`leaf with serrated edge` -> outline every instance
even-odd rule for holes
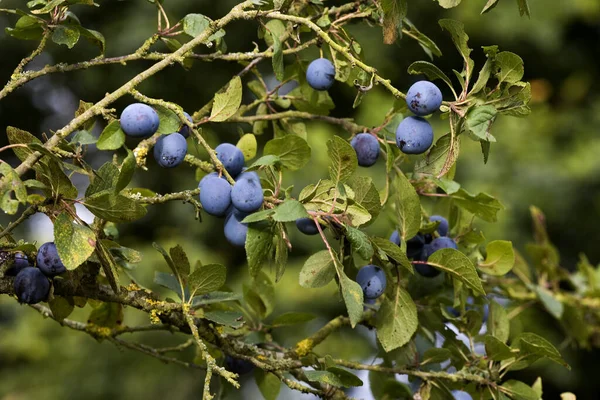
[[[275,211],[272,217],[275,221],[282,222],[291,222],[301,218],[305,218],[310,217],[303,205],[299,201],[292,199],[288,199],[276,207]]]
[[[236,76],[230,82],[225,92],[216,94],[214,100],[210,118],[211,121],[220,122],[226,120],[235,114],[241,105],[242,97],[242,85],[240,77]]]
[[[88,259],[94,251],[96,244],[96,238],[94,232],[87,227],[73,223],[71,218],[64,212],[58,216],[54,223],[54,230],[55,242],[58,254],[62,262],[68,270],[72,270],[76,268]]]
[[[197,265],[193,273],[189,277],[189,284],[191,296],[196,296],[216,291],[224,285],[226,280],[226,269],[223,265],[217,264],[207,264],[202,266]]]
[[[487,255],[485,260],[479,263],[478,267],[481,271],[490,275],[498,276],[502,276],[509,272],[513,268],[515,261],[515,255],[511,241],[496,240],[489,243],[486,247],[486,251]]]
[[[398,285],[393,290],[391,298],[385,298],[377,314],[376,329],[377,327],[377,336],[384,350],[389,352],[408,343],[418,326],[418,319],[416,306],[409,294]]]
[[[402,174],[398,173],[393,181],[393,186],[395,190],[396,218],[398,230],[401,238],[405,241],[415,236],[419,231],[421,223],[421,206],[419,198],[414,188],[408,179]]]
[[[350,318],[351,326],[353,328],[357,325],[361,318],[363,313],[363,291],[360,285],[356,282],[347,277],[340,266],[338,269],[339,280],[343,298]]]
[[[426,263],[449,274],[465,283],[469,287],[478,295],[485,295],[485,292],[481,283],[481,281],[473,264],[469,258],[459,251],[451,248],[444,248],[433,253]]]
[[[348,142],[338,136],[335,136],[327,142],[328,154],[331,161],[329,172],[331,179],[335,184],[345,182],[354,172],[357,168],[358,164],[356,152]]]
[[[302,287],[309,288],[318,288],[326,285],[333,280],[336,272],[332,258],[327,250],[322,250],[309,257],[305,262],[299,274],[299,282]]]

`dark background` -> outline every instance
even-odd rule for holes
[[[520,17],[515,2],[503,0],[490,14],[478,15],[486,1],[465,1],[456,9],[444,10],[432,1],[410,2],[408,18],[439,45],[444,54],[434,62],[449,75],[462,64],[458,54],[436,21],[443,17],[464,21],[478,70],[485,60],[480,46],[493,44],[520,55],[525,60],[525,79],[533,83],[532,115],[523,119],[500,117],[492,129],[499,142],[492,146],[490,161],[484,167],[478,144],[464,139],[456,179],[470,192],[486,191],[499,198],[506,207],[497,224],[480,224],[488,239],[511,239],[520,250],[530,238],[529,206],[535,204],[547,213],[550,236],[562,254],[562,265],[572,269],[583,251],[594,265],[600,260],[597,226],[600,216],[600,57],[600,3],[596,0],[530,0],[532,18]],[[60,328],[55,322],[42,319],[34,310],[18,306],[15,301],[3,296],[0,300],[0,399],[63,399],[200,398],[202,383],[199,374],[102,343],[98,344],[88,336]],[[95,102],[152,64],[144,61],[47,76],[31,82],[0,101],[0,132],[7,126],[16,126],[40,136],[62,127],[71,119],[80,99]],[[151,288],[154,270],[166,268],[150,245],[154,240],[166,247],[180,242],[191,257],[206,262],[220,262],[228,267],[228,284],[237,289],[248,278],[243,250],[234,249],[223,239],[222,221],[207,216],[202,224],[193,219],[193,207],[176,202],[150,208],[145,219],[120,227],[122,244],[142,251],[145,258],[133,275]],[[544,377],[544,398],[558,398],[559,392],[572,391],[581,399],[597,399],[600,383],[595,377],[600,373],[599,352],[575,349],[565,340],[561,326],[534,309],[524,321],[527,328],[552,339],[574,368],[570,373],[555,365],[540,363],[517,376],[530,384],[540,375]],[[278,339],[288,346],[343,311],[332,286],[313,291],[298,286],[298,271],[307,255],[323,246],[318,239],[292,233],[294,248],[286,275],[276,288],[278,306],[275,313],[309,309],[321,316],[301,329],[283,330]],[[107,57],[132,53],[156,28],[156,11],[151,4],[141,1],[99,1],[101,8],[72,7],[85,27],[103,32],[107,42]],[[217,60],[212,63],[196,62],[190,72],[173,65],[138,87],[146,95],[176,102],[191,113],[204,105],[242,66]],[[368,64],[373,65],[398,88],[404,91],[418,78],[405,73],[412,61],[428,59],[418,45],[407,37],[393,46],[383,45],[380,28],[351,24],[348,28],[359,40]],[[379,87],[369,92],[358,109],[351,108],[355,90],[339,83],[329,91],[336,104],[333,116],[354,116],[359,123],[377,126],[394,99]],[[345,134],[319,122],[306,125],[313,156],[307,170],[286,177],[286,185],[295,184],[295,192],[326,174],[327,157],[324,143],[334,133]],[[183,166],[174,170],[162,170],[149,158],[148,171],[137,171],[132,186],[147,187],[162,194],[197,187],[193,169]],[[376,351],[368,332],[343,330],[318,348],[321,352],[370,362]],[[16,40],[3,33],[3,28],[15,25],[15,16],[0,13],[0,82],[6,82],[20,59],[29,54],[37,43]],[[225,14],[236,1],[196,1],[172,0],[165,5],[173,23],[191,11],[216,18]],[[53,44],[31,65],[36,69],[48,63],[81,61],[97,56],[97,49],[82,40],[73,50]],[[227,27],[226,42],[231,51],[252,49],[251,39],[265,46],[257,37],[257,24],[238,21]],[[53,238],[49,218],[39,214],[16,233],[40,244]],[[208,125],[203,132],[213,146],[224,141],[236,142],[239,136],[236,125]],[[382,217],[368,232],[389,235],[392,224]],[[89,159],[95,167],[110,158],[111,154],[91,152]],[[126,318],[127,324],[146,323],[146,317],[130,310]],[[4,0],[1,7],[25,9],[25,1]],[[436,135],[445,133],[447,122],[432,118]],[[164,344],[164,336],[149,334],[144,337],[149,343]],[[253,384],[247,384],[244,397],[254,399],[257,394]],[[120,112],[132,99],[126,96],[113,105]],[[381,176],[382,164],[362,173]],[[88,308],[74,313],[74,319],[86,320]],[[5,151],[1,157],[14,166],[18,162]],[[314,48],[302,55],[308,60],[317,56]],[[83,191],[87,180],[76,176],[78,187]],[[271,63],[263,62],[260,68],[268,75]],[[172,335],[166,339],[176,344],[183,339]],[[258,140],[261,145],[270,137],[268,132]],[[283,391],[280,398],[291,398],[291,393]],[[354,396],[369,398],[366,390]],[[0,136],[0,146],[6,145],[6,137]],[[239,125],[247,132],[252,131],[249,125]]]

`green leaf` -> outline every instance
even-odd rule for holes
[[[276,400],[279,394],[281,387],[281,382],[278,377],[273,374],[269,372],[264,371],[258,368],[255,368],[254,376],[255,376],[256,383],[262,395],[265,400]]]
[[[177,114],[168,108],[158,105],[153,105],[154,110],[156,111],[159,117],[159,126],[156,133],[159,134],[168,134],[176,132],[180,129],[181,122]]]
[[[487,325],[488,333],[493,336],[501,342],[504,343],[508,342],[510,331],[510,321],[507,314],[506,310],[500,305],[496,301],[492,300],[489,305],[489,316],[487,321]]]
[[[398,381],[393,377],[386,373],[374,371],[369,371],[369,379],[370,387],[374,400],[408,400],[413,399],[413,394],[411,389],[406,385]]]
[[[485,260],[479,263],[478,267],[481,271],[490,275],[498,276],[502,276],[508,273],[513,267],[515,263],[515,255],[511,241],[496,240],[489,243],[486,247],[486,251],[487,255]]]
[[[246,224],[263,221],[267,219],[273,214],[275,213],[275,209],[266,209],[251,214],[245,217],[242,221],[242,223]]]
[[[190,273],[190,264],[187,256],[185,252],[181,246],[177,245],[169,250],[170,257],[176,270],[176,274],[178,274],[181,278],[184,283],[187,282],[187,278]]]
[[[518,5],[520,14],[521,16],[526,15],[529,17],[530,17],[530,10],[528,2],[528,0],[517,0]]]
[[[358,283],[348,277],[340,267],[338,273],[341,292],[347,309],[351,324],[352,329],[360,322],[363,312],[363,305],[364,301],[362,288]]]
[[[394,188],[395,197],[396,215],[397,228],[401,238],[405,241],[415,236],[419,231],[421,223],[421,206],[419,198],[413,186],[404,174],[398,173],[392,183]]]
[[[155,283],[176,293],[181,299],[185,299],[189,298],[189,292],[186,287],[184,290],[184,294],[182,294],[182,289],[177,277],[175,275],[158,271],[155,271],[154,282]]]
[[[257,276],[269,258],[273,248],[273,237],[274,235],[272,226],[267,224],[249,224],[245,245],[245,247],[250,275],[253,277]]]
[[[446,165],[447,159],[450,158],[455,160],[458,156],[459,151],[458,140],[453,146],[451,141],[452,139],[451,134],[446,134],[438,139],[436,143],[429,151],[426,156],[415,163],[414,172],[427,175],[438,176],[442,175]]]
[[[115,192],[119,192],[125,188],[131,181],[135,172],[136,164],[135,156],[131,150],[127,149],[127,154],[126,158],[122,162],[119,174],[117,181],[115,185]]]
[[[541,286],[536,286],[534,289],[538,297],[546,309],[551,315],[560,320],[563,314],[564,310],[564,306],[553,294],[553,293],[546,289]]]
[[[362,380],[355,375],[339,367],[329,367],[327,371],[319,370],[312,370],[304,371],[306,377],[309,381],[327,384],[337,387],[351,387],[362,386],[363,384]]]
[[[422,74],[426,75],[428,79],[432,81],[436,79],[440,79],[446,83],[452,90],[453,88],[452,83],[449,77],[444,73],[435,65],[431,63],[424,61],[416,61],[411,64],[408,68],[408,74]]]
[[[438,0],[439,3],[441,7],[448,9],[451,8],[458,6],[461,2],[461,0]]]
[[[179,286],[177,292],[184,301],[189,297],[186,289],[185,297],[181,296],[182,291],[187,285],[189,272],[190,270],[189,262],[182,248],[178,245],[170,250],[170,254],[167,253],[165,249],[157,243],[153,241],[152,245],[163,257],[165,261],[173,273],[178,283],[175,287]],[[176,264],[171,256],[176,255],[178,261]]]
[[[218,303],[241,300],[242,296],[238,294],[230,292],[224,292],[214,291],[200,296],[196,296],[192,298],[191,304],[194,309],[198,308],[202,306],[211,304]]]
[[[48,302],[51,311],[53,316],[55,320],[61,321],[68,317],[74,309],[74,302],[72,298],[59,297],[55,297]]]
[[[66,0],[51,0],[47,2],[46,2],[45,6],[39,9],[33,10],[31,10],[32,14],[44,14],[48,13],[60,5],[66,2]],[[38,4],[39,3],[34,3],[30,6],[32,7]]]
[[[399,285],[395,285],[389,298],[387,294],[377,314],[376,321],[377,336],[384,350],[388,352],[403,346],[408,343],[418,326],[418,319],[416,306],[409,294]]]
[[[65,213],[61,213],[54,223],[54,234],[56,247],[60,258],[62,262],[68,270],[72,270],[76,268],[88,259],[94,251],[96,244],[96,238],[94,232],[87,227],[73,223],[71,218]]]
[[[94,215],[102,219],[113,222],[130,222],[144,217],[147,211],[145,207],[137,202],[124,196],[105,191],[103,191],[86,198],[83,203]]]
[[[228,326],[234,328],[238,328],[242,327],[244,323],[243,319],[243,315],[239,312],[235,311],[213,310],[214,311],[206,311],[203,317],[206,319],[216,323],[222,325]]]
[[[474,62],[470,57],[471,50],[468,46],[468,37],[464,30],[464,24],[458,21],[447,19],[443,19],[439,21],[439,25],[444,29],[449,32],[455,45],[465,62],[465,75],[468,79],[472,74],[474,66]]]
[[[484,7],[481,12],[481,14],[483,14],[489,11],[496,6],[499,0],[488,0],[488,1]]]
[[[300,137],[295,135],[286,135],[284,137],[273,139],[266,143],[263,152],[264,156],[272,155],[277,157],[282,166],[292,171],[298,170],[305,166],[310,159],[311,153],[311,149],[306,141]]]
[[[422,357],[422,362],[421,360],[420,365],[435,363],[440,363],[447,360],[451,357],[451,351],[445,348],[431,348],[426,350]]]
[[[274,309],[275,305],[275,299],[274,286],[270,279],[262,270],[252,281],[250,287],[244,285],[244,297],[246,301],[257,313],[261,319],[263,319],[270,315]]]
[[[411,263],[404,252],[402,252],[401,248],[387,239],[378,237],[371,237],[371,242],[376,246],[379,251],[384,253],[387,259],[394,263],[403,267],[408,270],[411,274],[415,272]]]
[[[490,359],[494,361],[501,361],[513,358],[515,357],[515,353],[504,343],[496,337],[491,335],[485,335],[484,340],[486,351],[486,356]]]
[[[263,166],[269,166],[273,165],[277,167],[278,168],[281,163],[281,159],[278,156],[274,155],[265,155],[256,160],[252,165],[246,169],[250,171],[256,170]]]
[[[451,195],[451,198],[454,200],[455,204],[485,221],[490,222],[497,222],[497,212],[504,209],[504,207],[498,200],[486,193],[480,193],[474,196],[461,188],[457,193]]]
[[[65,25],[57,25],[54,29],[51,37],[52,41],[58,44],[66,45],[70,50],[77,43],[80,37],[80,32],[78,28],[73,26]]]
[[[569,365],[563,360],[558,350],[548,341],[540,336],[533,333],[525,332],[518,336],[513,342],[513,348],[516,342],[516,347],[521,351],[521,356],[526,356],[531,359],[536,360],[540,358],[547,358],[570,369]]]
[[[288,199],[275,208],[275,213],[271,216],[275,221],[284,222],[291,222],[296,220],[300,218],[310,217],[303,205],[299,201],[292,199]]]
[[[490,133],[490,128],[496,116],[496,110],[494,106],[490,105],[484,105],[472,108],[468,113],[465,120],[467,128],[471,134],[480,139],[491,142],[496,142],[496,139]]]
[[[4,28],[7,34],[18,39],[27,40],[39,40],[43,37],[44,31],[43,27],[44,21],[29,15],[24,15],[17,21],[14,28]]]
[[[539,397],[535,391],[531,387],[524,383],[520,381],[514,380],[509,380],[504,382],[500,388],[501,391],[507,394],[511,398],[515,400],[539,400]]]
[[[524,67],[522,58],[511,52],[505,51],[497,54],[495,58],[495,66],[497,70],[495,74],[499,82],[515,83],[519,82],[524,77]]]
[[[119,177],[120,171],[111,161],[107,161],[98,169],[92,179],[90,184],[86,190],[85,195],[89,197],[97,193],[105,191],[113,191],[116,187]]]
[[[396,40],[402,31],[402,22],[407,13],[407,0],[382,0],[380,4],[383,12],[383,39],[385,44],[393,44]]]
[[[253,159],[256,155],[257,151],[257,142],[256,138],[254,134],[244,134],[239,140],[236,145],[242,152],[246,161]]]
[[[316,318],[316,315],[310,313],[296,312],[289,312],[280,315],[274,318],[270,325],[273,327],[277,327],[293,325],[305,323],[311,321]]]
[[[78,195],[78,191],[68,178],[59,164],[53,160],[49,160],[46,167],[37,170],[36,179],[44,184],[50,190],[45,190],[45,194],[49,197],[59,195],[71,199],[75,199]]]
[[[210,19],[205,16],[201,14],[188,14],[182,19],[183,25],[183,29],[185,33],[192,37],[195,37],[201,34],[208,28],[210,23]]]
[[[361,205],[371,216],[371,221],[376,220],[382,208],[379,192],[370,177],[364,176],[352,176],[347,183],[355,193],[353,198],[354,202]]]
[[[34,143],[42,145],[42,143],[39,139],[28,132],[11,126],[8,126],[6,129],[9,144],[29,144]],[[35,151],[28,148],[21,148],[17,147],[12,149],[15,154],[19,160],[23,161],[30,155]],[[42,162],[48,158],[42,158]]]
[[[105,127],[100,136],[97,142],[97,148],[100,150],[116,150],[123,146],[125,142],[125,133],[122,131],[119,120],[114,120]]]
[[[307,259],[302,268],[299,275],[299,282],[302,287],[309,288],[318,288],[327,285],[334,277],[336,273],[333,260],[327,250],[323,250],[314,254]]]
[[[481,281],[473,264],[469,258],[459,251],[451,248],[444,248],[433,253],[426,263],[445,272],[462,281],[478,295],[485,295],[485,292],[482,286]]]
[[[95,324],[93,325],[109,328],[115,328],[122,324],[124,315],[123,310],[123,306],[118,303],[102,303],[101,305],[93,309],[88,319],[88,323]]]
[[[197,264],[193,273],[189,277],[189,285],[191,296],[196,296],[216,291],[224,285],[226,281],[226,269],[223,265],[217,264],[213,264],[201,265]]]
[[[219,93],[215,94],[214,100],[210,117],[210,120],[214,122],[219,122],[227,120],[237,112],[241,104],[243,91],[240,77],[236,76],[230,81],[225,93]]]
[[[273,45],[272,67],[274,72],[274,74],[277,80],[282,81],[284,80],[284,72],[283,53],[283,49],[281,41],[278,33],[273,33],[269,36],[271,36],[273,42],[272,47]],[[275,20],[271,20],[270,22]]]
[[[359,254],[362,259],[369,260],[373,256],[374,252],[373,247],[370,242],[368,236],[363,232],[358,229],[348,226],[346,228],[346,236],[352,245],[352,249]]]
[[[430,58],[433,59],[433,56],[441,57],[442,53],[438,46],[435,43],[435,42],[418,30],[408,19],[404,19],[404,23],[408,28],[407,36],[411,37],[418,42],[421,47]]]
[[[329,172],[331,179],[336,184],[345,182],[354,172],[357,168],[358,164],[356,152],[352,146],[345,140],[335,135],[332,139],[327,142],[328,154],[331,161]]]

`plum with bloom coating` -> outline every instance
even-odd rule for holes
[[[37,255],[37,259],[36,259],[38,268],[48,277],[52,277],[66,272],[66,268],[63,263],[58,254],[56,246],[54,242],[47,242],[42,245],[39,249]]]
[[[32,267],[27,267],[20,271],[17,275],[14,281],[14,289],[20,303],[31,304],[35,304],[47,299],[49,293],[50,285],[48,278],[44,275],[40,269]]]
[[[423,80],[424,81],[419,81],[413,84],[409,89],[406,96],[406,102],[410,110],[417,116],[425,116],[431,114],[440,108],[442,101],[442,94],[439,88],[434,84],[432,82]]]
[[[357,155],[358,165],[365,167],[369,167],[375,164],[379,156],[380,150],[379,144],[377,138],[371,134],[367,133],[360,133],[353,138],[350,143],[356,152]]]
[[[120,119],[121,128],[128,136],[140,138],[148,137],[154,134],[158,129],[160,121],[157,112],[151,107],[142,103],[133,103],[126,107],[121,114]]]
[[[327,58],[319,58],[312,61],[309,65],[306,74],[306,79],[309,85],[314,89],[320,91],[328,90],[333,84],[335,80],[335,67]]]
[[[378,266],[370,264],[362,267],[359,271],[356,277],[356,282],[361,286],[363,293],[365,299],[375,299],[381,296],[384,292],[386,288],[387,282],[384,270]]]
[[[432,128],[428,121],[420,117],[416,117],[410,116],[401,121],[396,130],[396,143],[398,148],[405,154],[421,154],[428,150],[431,145],[432,145],[434,136]]]

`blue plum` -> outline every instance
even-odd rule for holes
[[[430,222],[435,222],[439,221],[441,223],[438,225],[437,232],[438,232],[440,236],[447,236],[449,231],[449,223],[447,219],[439,215],[434,215],[429,218]]]
[[[205,183],[210,181],[210,179],[219,177],[219,174],[216,172],[211,172],[203,177],[200,181],[198,187],[199,189],[203,189],[202,188]],[[222,179],[225,179],[223,176]]]
[[[423,248],[426,242],[425,235],[421,234],[417,234],[406,242],[407,246],[406,253],[408,258],[420,261]],[[399,234],[396,229],[391,235],[389,239],[391,242],[397,245],[400,245],[400,238]]]
[[[139,103],[134,103],[126,107],[121,114],[120,119],[120,124],[122,129],[128,136],[135,137],[148,137],[154,134],[158,129],[160,121],[157,112],[151,107],[145,104]]]
[[[40,302],[46,300],[50,289],[50,284],[48,278],[38,268],[28,267],[20,271],[17,275],[14,281],[14,290],[20,303],[31,304],[35,304]]]
[[[30,266],[28,258],[25,254],[19,252],[14,254],[14,260],[12,266],[5,271],[5,276],[15,276],[22,270]]]
[[[313,89],[321,91],[328,90],[333,84],[335,80],[335,67],[327,58],[319,58],[312,61],[309,65],[306,74],[306,79],[308,83]]]
[[[58,254],[56,246],[54,242],[47,242],[42,245],[39,249],[37,255],[37,259],[36,259],[38,268],[48,277],[52,277],[66,272],[66,269]]]
[[[307,235],[315,235],[319,233],[317,226],[315,222],[312,218],[307,217],[305,218],[301,218],[296,220],[295,222],[297,227],[299,231]],[[326,226],[322,226],[322,230],[326,228]]]
[[[455,400],[473,400],[471,395],[468,393],[464,391],[460,390],[454,390],[451,392]]]
[[[199,196],[200,202],[203,208],[208,214],[219,217],[225,216],[231,204],[231,186],[227,180],[219,178],[218,175],[209,175],[200,182],[200,194]]]
[[[377,139],[374,135],[367,133],[360,133],[353,138],[350,143],[356,152],[358,161],[358,165],[365,167],[371,166],[375,164],[379,156],[380,150],[379,144]]]
[[[178,132],[179,133],[185,138],[187,138],[189,137],[191,132],[188,126],[184,124],[182,124],[182,125]],[[186,112],[184,112],[184,114],[189,122],[193,124],[194,123],[192,117]]]
[[[228,371],[233,372],[239,375],[244,375],[250,373],[254,368],[254,364],[247,360],[237,358],[227,355],[225,358],[225,367]]]
[[[264,197],[260,180],[257,174],[252,172],[245,172],[238,176],[231,192],[231,200],[235,208],[243,212],[250,213],[259,209],[262,205]]]
[[[161,167],[166,168],[172,168],[177,166],[182,163],[187,152],[187,143],[185,137],[181,134],[176,132],[168,135],[163,135],[159,137],[154,147],[154,158]]]
[[[429,278],[432,278],[438,276],[441,272],[441,271],[427,264],[416,264],[414,267],[417,272],[418,273],[422,276]]]
[[[244,166],[244,156],[241,150],[232,144],[228,143],[222,143],[215,148],[216,153],[218,158],[221,162],[230,175],[234,178],[240,174]]]
[[[249,214],[238,211],[240,210],[233,209],[233,210],[227,217],[225,223],[224,229],[224,233],[226,238],[232,245],[240,247],[244,247],[247,235],[248,228],[247,224],[244,224],[240,222]]]
[[[401,121],[396,130],[396,144],[401,151],[406,154],[421,154],[428,150],[431,145],[432,145],[434,136],[432,128],[428,121],[420,117],[414,117],[410,116]]]
[[[442,101],[442,94],[439,88],[431,82],[427,81],[418,81],[411,86],[407,92],[406,101],[409,109],[416,115],[423,116],[431,114],[440,108]]]
[[[356,277],[356,281],[362,288],[365,299],[375,299],[381,296],[385,291],[387,282],[384,270],[378,266],[370,264],[362,267],[359,271]]]
[[[443,236],[433,240],[432,242],[424,247],[424,255],[427,260],[434,252],[435,252],[441,249],[446,248],[451,248],[458,249],[456,242],[452,239],[448,237]]]

